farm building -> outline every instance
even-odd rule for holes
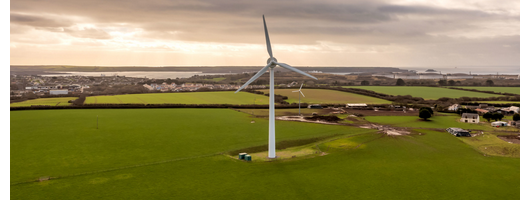
[[[457,111],[461,106],[458,104],[452,104],[454,105],[449,106],[448,110],[451,111]]]
[[[395,74],[394,78],[397,79],[420,79],[420,76],[416,74]]]
[[[50,90],[50,95],[55,95],[68,94],[68,90]]]
[[[469,123],[479,123],[479,115],[475,113],[463,113],[461,118],[460,121],[460,122]]]
[[[454,74],[448,74],[446,75],[446,79],[473,79],[474,77],[475,76],[463,73],[456,73]]]
[[[346,108],[358,108],[367,107],[367,104],[363,103],[357,104],[352,104],[348,103],[347,105],[346,103]]]
[[[323,107],[319,104],[312,104],[314,105],[309,105],[308,108],[313,109],[322,109]]]
[[[420,79],[442,79],[445,77],[441,74],[437,73],[420,73],[419,75]]]
[[[500,109],[500,113],[504,115],[512,115],[516,113],[514,111],[509,109],[510,108],[502,108],[504,109]]]
[[[520,121],[510,121],[509,124],[514,127],[520,128]]]
[[[491,125],[495,127],[504,126],[508,126],[508,123],[503,121],[495,121],[497,122],[492,122]]]
[[[484,114],[490,111],[483,109],[475,109],[476,112],[480,114]]]
[[[395,74],[372,74],[372,76],[377,77],[385,77],[394,79],[395,78]]]
[[[512,106],[508,109],[514,111],[514,113],[519,113],[520,109],[520,108],[516,106]]]
[[[471,134],[467,131],[463,129],[459,128],[448,128],[445,130],[455,136],[459,137],[462,136],[467,137],[471,137]]]

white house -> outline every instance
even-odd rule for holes
[[[460,122],[469,123],[479,123],[479,115],[475,113],[463,113],[461,118],[460,121]]]

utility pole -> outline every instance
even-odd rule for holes
[[[98,128],[98,120],[99,118],[97,114],[97,116],[97,130]]]

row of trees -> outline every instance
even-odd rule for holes
[[[488,122],[491,120],[497,121],[502,120],[503,117],[504,119],[504,115],[500,113],[493,113],[489,112],[484,114],[483,115],[482,117],[487,120],[488,120]]]
[[[460,85],[461,83],[460,81],[448,80],[442,79],[438,81],[438,85],[442,86],[446,86],[448,85],[452,86],[456,85]],[[403,79],[399,78],[398,80],[397,78],[396,85],[398,86],[402,86],[406,85],[406,83]],[[491,80],[487,80],[486,83],[487,86],[493,86],[494,84],[495,83]]]

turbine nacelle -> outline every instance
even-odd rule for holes
[[[275,57],[271,57],[267,59],[267,64],[270,64],[272,62],[277,63],[277,59]],[[276,65],[272,66],[273,67]]]

